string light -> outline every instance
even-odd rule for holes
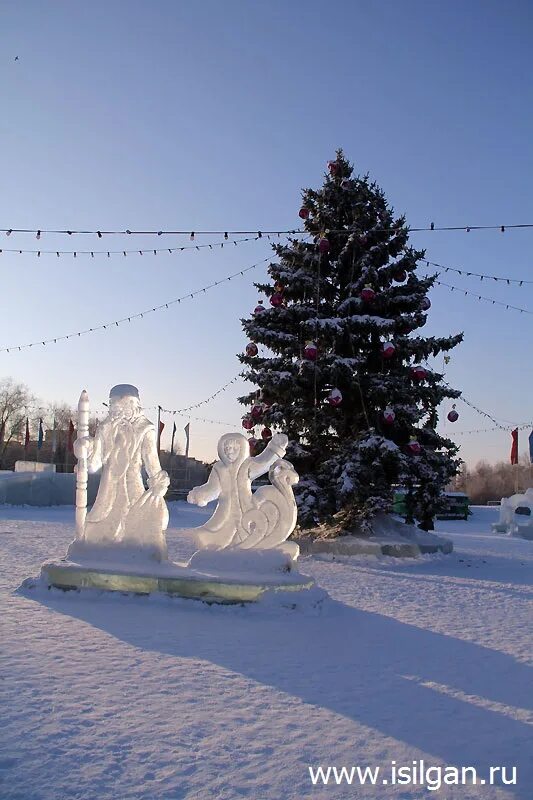
[[[181,415],[189,411],[200,407],[210,402],[229,387],[238,381],[241,376],[237,375],[221,387],[207,398],[185,408],[181,408],[176,410],[172,410],[161,407],[161,411],[168,414],[174,415],[178,414]]]
[[[533,284],[533,280],[519,279],[501,277],[473,272],[444,265],[424,259],[421,260],[429,266],[433,266],[439,269],[443,269],[446,272],[450,271],[469,277],[477,277],[482,281],[485,279],[497,282],[504,282],[508,284],[515,283],[521,286],[524,284]]]
[[[14,345],[7,347],[0,348],[0,352],[16,352],[36,346],[41,345],[45,346],[62,340],[66,340],[102,330],[106,330],[109,327],[113,326],[117,327],[124,323],[129,323],[133,320],[137,319],[141,319],[148,314],[168,309],[172,305],[180,304],[182,300],[185,300],[207,292],[208,290],[217,286],[236,277],[242,276],[246,273],[271,260],[270,256],[247,267],[202,288],[186,294],[182,296],[145,310],[134,314],[80,331],[72,333],[21,345]]]
[[[501,426],[486,428],[472,430],[460,431],[454,430],[452,435],[466,435],[483,433],[488,432],[492,432],[501,429],[507,432],[517,429],[520,430],[527,429],[533,427],[533,422],[510,426],[505,428],[501,428]]]
[[[6,253],[19,254],[32,254],[40,257],[41,255],[70,256],[76,257],[82,255],[87,255],[91,257],[100,256],[110,257],[116,255],[122,256],[151,254],[156,255],[160,253],[172,253],[190,250],[198,250],[206,248],[224,248],[225,241],[208,243],[179,246],[180,247],[160,248],[149,248],[130,250],[79,250],[75,251],[57,250],[10,249],[0,249],[0,254]],[[257,241],[263,237],[255,236],[233,240],[233,244],[236,246],[242,243],[253,241]],[[266,237],[270,240],[270,236]]]
[[[211,231],[205,230],[200,231],[180,230],[132,230],[128,229],[122,230],[49,229],[27,228],[23,229],[9,228],[0,228],[0,232],[9,235],[13,233],[48,234],[70,235],[95,235],[99,238],[110,235],[186,235],[193,239],[197,236],[210,235],[255,235],[259,238],[264,235],[292,235],[309,233],[301,229],[273,230],[267,230],[263,229],[226,231],[222,230]],[[518,229],[528,229],[533,228],[533,223],[523,223],[499,225],[481,225],[437,226],[433,222],[425,226],[406,228],[410,232],[437,232],[463,231],[469,233],[473,231],[488,230],[498,230],[503,233],[507,230]],[[386,232],[402,231],[406,229],[402,226],[397,228],[392,227],[372,228],[377,232]],[[330,233],[349,233],[354,232],[346,229],[330,229]]]
[[[508,310],[514,310],[520,312],[520,313],[533,314],[533,311],[525,309],[500,301],[485,297],[486,296],[479,295],[475,292],[469,291],[459,287],[453,286],[435,279],[436,284],[449,288],[452,292],[456,291],[465,295],[469,295],[475,297],[479,300],[489,302],[493,305],[497,305],[505,307]]]

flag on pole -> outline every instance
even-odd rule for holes
[[[39,424],[38,440],[37,447],[39,451],[42,448],[43,444],[44,433],[43,430],[43,421],[40,417]]]
[[[176,430],[176,423],[174,422],[173,426],[171,444],[171,455],[175,454],[174,453],[174,446]]]
[[[529,436],[529,446],[530,462],[533,463],[533,429]]]
[[[512,465],[518,464],[518,427],[511,432],[512,439],[512,443],[510,456],[510,460]]]
[[[52,442],[51,446],[52,452],[52,457],[54,457],[57,449],[57,433],[56,420],[54,416],[53,426],[52,437]]]
[[[184,430],[186,437],[186,445],[185,456],[187,459],[189,454],[190,432],[190,423],[187,423],[187,424],[184,429]]]
[[[69,423],[68,437],[67,444],[67,449],[69,452],[73,452],[73,448],[74,434],[75,429],[72,420],[70,420]]]
[[[30,441],[29,420],[30,419],[26,418],[26,423],[25,436],[24,447],[26,451],[27,449]]]

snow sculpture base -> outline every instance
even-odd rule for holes
[[[165,562],[159,564],[137,563],[83,563],[64,560],[43,564],[40,576],[48,586],[66,590],[94,589],[147,595],[158,592],[170,595],[213,603],[238,604],[257,601],[266,592],[306,592],[315,586],[314,580],[287,567],[287,555],[264,550],[264,557],[254,552],[253,565],[248,554],[240,553],[238,557],[228,558],[232,553],[224,553],[207,551],[195,554],[188,564]]]

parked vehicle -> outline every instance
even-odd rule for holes
[[[465,493],[459,492],[444,492],[442,496],[442,508],[436,515],[437,519],[443,520],[462,519],[467,520],[471,512],[469,510],[469,498]],[[401,516],[406,516],[405,496],[408,490],[400,487],[395,490],[393,497],[393,512]]]

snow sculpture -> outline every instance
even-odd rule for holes
[[[502,498],[500,506],[500,517],[499,522],[492,525],[493,531],[497,533],[504,533],[511,536],[533,540],[533,488],[529,488],[523,493],[519,493],[507,498]]]
[[[132,555],[144,555],[159,561],[166,558],[167,552],[164,534],[168,524],[168,509],[163,498],[169,485],[169,475],[161,469],[157,449],[157,439],[155,427],[141,412],[138,388],[128,384],[120,384],[111,389],[109,399],[109,414],[99,426],[94,437],[88,437],[88,398],[86,392],[82,393],[79,406],[78,438],[74,443],[74,452],[78,460],[76,510],[77,534],[68,551],[68,557],[80,560],[104,553],[109,556],[115,546],[122,555],[130,544]],[[86,493],[84,507],[84,492],[87,471],[95,472],[101,468],[102,472],[97,498],[90,512],[86,514]],[[141,470],[144,465],[148,478],[148,491],[144,487]]]
[[[299,548],[296,543],[286,541],[296,526],[297,512],[292,487],[299,480],[298,476],[291,463],[283,459],[288,445],[287,435],[275,434],[263,452],[257,456],[249,456],[248,440],[241,433],[229,433],[221,437],[218,444],[219,460],[214,464],[207,483],[191,490],[187,498],[188,502],[202,506],[213,500],[218,499],[217,507],[213,515],[205,524],[194,531],[200,546],[212,550],[253,551],[277,550],[294,561],[298,556]],[[251,481],[264,474],[267,470],[272,485],[261,487],[252,494]]]
[[[249,456],[248,440],[239,433],[225,435],[219,442],[220,459],[215,465],[207,483],[192,490],[188,500],[204,506],[212,499],[219,498],[217,510],[206,524],[196,529],[182,529],[182,534],[195,534],[203,546],[186,562],[168,560],[164,533],[168,524],[168,511],[163,498],[169,484],[168,474],[160,468],[154,425],[141,414],[138,390],[130,385],[118,385],[111,390],[108,415],[93,437],[88,436],[89,400],[86,392],[82,393],[78,407],[78,437],[74,445],[76,457],[76,538],[70,546],[66,558],[42,564],[41,577],[48,587],[83,590],[89,589],[146,594],[162,592],[168,595],[220,603],[253,603],[265,595],[276,594],[293,608],[295,595],[309,596],[315,589],[313,579],[299,573],[294,564],[300,550],[295,543],[285,541],[295,527],[297,515],[292,488],[299,479],[291,464],[283,459],[288,442],[287,437],[279,434],[273,437],[263,453],[253,458]],[[87,513],[87,474],[100,468],[102,472],[98,494],[92,510]],[[272,484],[251,492],[251,480],[268,471]],[[141,471],[144,466],[148,477],[148,490],[144,488]]]

